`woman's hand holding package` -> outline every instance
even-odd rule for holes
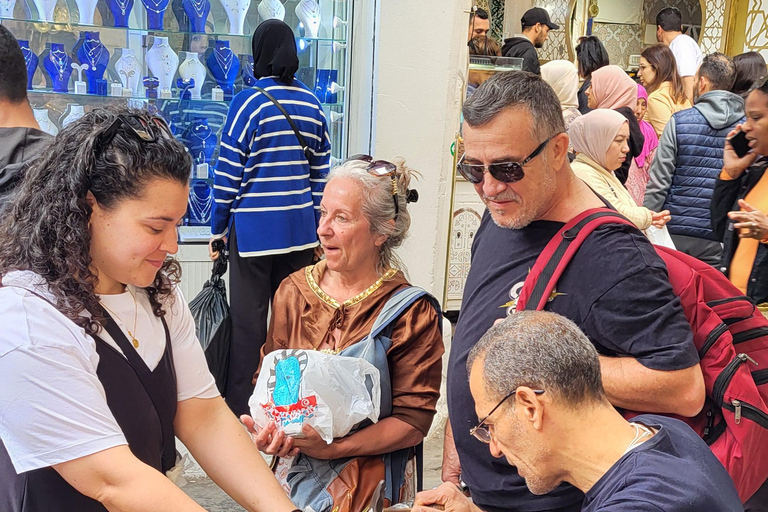
[[[295,441],[292,437],[285,435],[284,431],[278,429],[273,421],[263,429],[259,429],[256,425],[252,417],[247,415],[243,415],[239,418],[251,435],[258,449],[265,454],[281,457],[290,457],[295,456],[300,452],[294,445]]]
[[[670,210],[665,210],[660,212],[652,212],[652,225],[660,229],[664,227],[671,219]]]
[[[297,451],[313,458],[321,460],[330,460],[340,458],[336,451],[336,447],[334,443],[328,444],[318,433],[314,428],[308,425],[304,425],[302,429],[303,438],[297,438],[293,439],[293,445]]]

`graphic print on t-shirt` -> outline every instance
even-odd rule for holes
[[[509,301],[498,307],[502,308],[506,308],[506,316],[510,316],[516,312],[517,303],[525,281],[521,281],[514,284],[509,291]],[[564,296],[568,294],[564,293],[559,293],[555,286],[547,302],[550,303],[559,296]]]

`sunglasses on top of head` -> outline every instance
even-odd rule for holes
[[[517,182],[523,179],[525,175],[523,167],[539,155],[550,141],[553,137],[550,137],[544,141],[526,158],[520,162],[505,162],[493,163],[488,165],[480,164],[473,164],[465,163],[466,152],[462,157],[457,164],[457,171],[470,183],[477,184],[483,181],[483,178],[486,168],[493,178],[504,183],[512,183]]]
[[[383,160],[374,160],[372,156],[363,154],[355,154],[344,161],[362,161],[369,164],[366,169],[368,173],[378,177],[390,177],[392,182],[394,210],[395,210],[394,220],[397,220],[399,212],[397,176],[397,166],[390,162]]]
[[[162,117],[156,116],[150,116],[135,114],[120,114],[115,119],[97,138],[94,145],[94,154],[98,157],[114,139],[121,127],[127,127],[126,133],[135,138],[143,142],[155,142],[160,139],[172,139],[174,138],[167,123]]]

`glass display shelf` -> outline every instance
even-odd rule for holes
[[[238,35],[225,32],[198,32],[174,30],[160,30],[137,27],[119,27],[88,24],[82,24],[71,22],[65,22],[33,20],[20,18],[0,18],[3,22],[8,21],[40,25],[41,32],[47,32],[49,27],[64,31],[80,30],[87,31],[118,31],[123,33],[127,32],[142,35],[155,35],[159,36],[176,35],[185,35],[192,36],[196,35],[227,39],[231,38],[238,39],[244,39],[251,40],[252,34]],[[346,37],[335,37],[331,38],[323,37],[307,37],[296,35],[296,41],[328,43],[347,43]],[[336,29],[337,32],[343,32],[343,29]]]
[[[524,61],[522,58],[514,57],[502,57],[484,56],[472,55],[470,57],[469,70],[472,71],[498,72],[522,70]]]
[[[73,92],[55,92],[50,89],[36,89],[26,91],[32,98],[34,104],[34,98],[40,96],[48,96],[59,97],[63,99],[82,100],[82,101],[93,100],[104,102],[113,101],[134,101],[138,100],[145,101],[175,101],[188,102],[192,107],[196,103],[214,104],[228,106],[232,102],[227,100],[221,101],[214,101],[210,98],[192,99],[181,99],[176,95],[169,98],[148,98],[144,96],[117,96],[86,94],[77,94]],[[321,103],[324,107],[333,108],[340,108],[344,106],[344,103],[339,102],[337,103]]]

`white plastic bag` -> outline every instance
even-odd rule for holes
[[[272,421],[289,436],[300,436],[304,425],[312,426],[329,445],[334,439],[347,435],[355,425],[366,419],[377,422],[380,411],[380,375],[378,369],[366,360],[361,358],[332,355],[310,350],[277,350],[266,355],[249,406],[256,425],[263,429]]]
[[[661,246],[669,248],[675,250],[676,248],[666,226],[659,228],[652,225],[644,231],[646,235],[652,244]]]

